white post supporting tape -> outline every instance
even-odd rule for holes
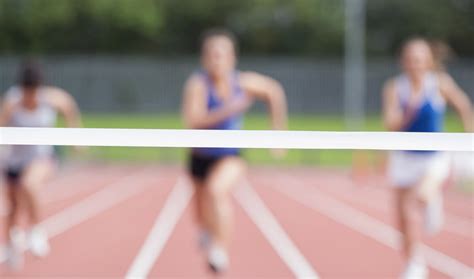
[[[22,128],[2,127],[0,131],[0,145],[52,145],[75,146],[106,146],[151,147],[192,147],[241,148],[271,148],[294,149],[342,149],[387,150],[427,150],[450,151],[474,151],[474,133],[424,133],[402,132],[328,132],[306,131],[263,131],[241,130],[204,130],[116,129],[64,128]]]

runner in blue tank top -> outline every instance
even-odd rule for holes
[[[427,41],[423,39],[414,39],[406,42],[402,50],[401,62],[404,73],[388,82],[384,89],[384,121],[387,129],[393,131],[420,132],[441,132],[443,128],[443,121],[446,103],[452,105],[461,117],[466,131],[472,131],[472,111],[470,101],[465,94],[448,74],[435,68],[435,59]],[[426,278],[429,272],[419,249],[417,231],[414,222],[414,217],[420,202],[424,205],[425,211],[424,219],[426,232],[433,234],[440,230],[443,222],[443,215],[441,187],[449,173],[449,158],[446,153],[434,151],[395,151],[390,154],[388,173],[391,183],[396,189],[396,210],[403,243],[402,249],[406,262],[402,278]]]
[[[225,30],[216,29],[207,32],[202,36],[201,55],[202,70],[193,74],[186,83],[184,90],[183,115],[187,127],[193,129],[215,129],[232,130],[241,129],[242,116],[255,100],[261,100],[268,105],[273,129],[285,129],[287,120],[286,102],[283,88],[278,82],[268,77],[252,72],[240,72],[236,70],[236,44],[233,35]],[[240,151],[234,148],[197,148],[190,151],[189,170],[196,192],[196,202],[197,222],[201,230],[200,239],[201,245],[207,249],[207,260],[210,267],[213,271],[220,272],[225,270],[229,264],[228,250],[233,218],[230,192],[233,186],[242,181],[246,172],[245,164],[239,155]],[[283,155],[284,151],[278,150],[273,153],[278,156]]]
[[[206,85],[207,95],[207,109],[210,111],[214,111],[223,106],[223,102],[219,99],[210,76],[205,70],[203,70],[196,74],[200,76]],[[239,150],[236,148],[200,148],[192,150],[194,154],[196,154],[207,157],[212,157],[235,156],[239,154]],[[242,114],[240,113],[231,116],[214,126],[208,127],[209,129],[232,130],[237,130],[242,128]],[[245,98],[241,87],[239,84],[239,72],[234,72],[230,78],[231,98],[239,99],[240,98]]]

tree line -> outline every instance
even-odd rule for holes
[[[70,53],[101,54],[125,54],[176,55],[193,53],[197,50],[199,34],[205,29],[214,26],[224,26],[238,35],[242,51],[248,54],[309,55],[316,56],[339,56],[343,53],[344,33],[344,0],[134,0],[0,0],[0,54],[66,54]],[[474,0],[366,0],[367,50],[369,55],[380,56],[393,54],[402,40],[415,35],[420,35],[445,40],[462,56],[474,56]]]

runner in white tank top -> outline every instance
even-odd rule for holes
[[[24,210],[29,222],[27,243],[32,253],[39,257],[45,256],[49,251],[49,246],[46,233],[37,225],[40,221],[40,202],[38,198],[38,192],[52,175],[55,169],[54,150],[52,146],[26,145],[12,145],[9,149],[6,156],[3,170],[5,178],[9,208],[6,224],[6,233],[8,237],[7,252],[8,262],[12,268],[20,268],[22,264],[22,251],[20,247],[24,233],[16,226],[20,210]],[[68,127],[79,127],[81,123],[79,111],[73,98],[66,92],[58,88],[41,85],[41,73],[36,63],[28,62],[23,65],[19,75],[18,85],[10,88],[5,95],[2,106],[0,117],[0,126],[21,127],[55,127],[57,112],[63,116]]]
[[[56,125],[57,115],[56,109],[49,104],[47,99],[48,87],[41,86],[37,90],[37,106],[33,109],[27,109],[21,105],[23,92],[21,88],[17,86],[13,86],[7,91],[5,100],[12,103],[16,108],[13,110],[9,120],[6,124],[6,126],[15,127],[52,127]],[[33,160],[37,158],[52,158],[54,155],[54,148],[50,146],[15,145],[10,147],[5,160],[5,163],[8,169],[21,169],[28,165]]]

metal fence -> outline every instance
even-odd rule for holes
[[[117,57],[95,56],[64,56],[62,57],[46,57],[41,60],[48,83],[62,87],[74,95],[83,111],[90,112],[133,112],[176,113],[180,106],[183,82],[198,66],[198,59],[188,57]],[[310,58],[280,57],[242,57],[239,69],[258,71],[269,75],[279,80],[285,88],[288,96],[290,113],[321,114],[342,114],[344,109],[343,96],[343,65],[341,60],[334,60]],[[367,65],[367,90],[365,104],[367,114],[380,112],[381,89],[385,80],[398,72],[397,62],[389,59],[370,60]],[[474,99],[474,59],[459,59],[449,67],[450,72],[465,91]],[[20,59],[16,57],[0,57],[0,90],[4,91],[14,83]]]

